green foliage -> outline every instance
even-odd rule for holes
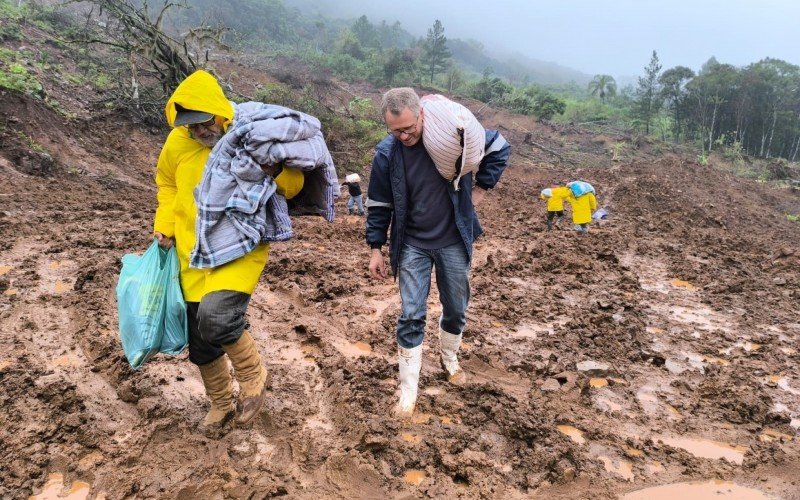
[[[638,85],[636,93],[637,98],[636,103],[636,117],[643,126],[645,130],[645,134],[650,134],[650,126],[653,119],[657,114],[661,107],[663,102],[660,86],[658,79],[661,67],[656,51],[653,50],[650,62],[645,68],[645,75],[638,78]]]
[[[97,73],[94,79],[93,83],[94,87],[101,90],[109,88],[111,82],[108,75],[104,73]]]
[[[347,55],[354,59],[363,60],[365,56],[365,53],[357,36],[351,30],[343,30],[337,43],[337,50],[343,55]]]
[[[353,24],[350,31],[355,35],[360,45],[366,47],[379,48],[381,45],[377,29],[369,21],[365,15],[361,15]]]
[[[786,214],[786,219],[792,222],[800,222],[800,215]]]
[[[320,120],[323,132],[329,145],[346,144],[346,151],[332,151],[339,167],[352,171],[358,171],[370,161],[374,147],[386,134],[385,126],[376,119],[378,113],[369,98],[354,97],[347,105],[349,116],[345,116],[335,113],[323,104],[319,89],[309,85],[298,91],[286,85],[277,83],[266,85],[259,90],[253,98],[258,101],[276,104],[299,110],[314,116]]]
[[[612,97],[616,95],[617,90],[616,81],[612,76],[603,74],[604,75],[595,75],[595,76],[588,86],[588,90],[592,96],[598,95],[604,104],[606,96]]]
[[[358,119],[367,119],[376,115],[376,111],[372,103],[371,99],[355,96],[348,104],[348,110],[352,115]]]
[[[492,70],[487,68],[484,72],[482,77],[479,81],[471,83],[467,88],[467,94],[468,96],[487,103],[498,103],[502,101],[506,95],[514,91],[512,86],[498,77],[492,77]]]
[[[743,148],[741,142],[737,140],[733,140],[730,144],[725,145],[722,150],[723,157],[734,162],[742,162],[746,153]],[[721,145],[726,143],[725,134],[716,140],[715,143]]]
[[[40,98],[44,97],[43,87],[35,75],[31,74],[23,65],[16,61],[16,55],[3,48],[0,57],[0,88],[6,89],[28,94]]]
[[[409,82],[417,80],[415,68],[415,55],[414,51],[409,49],[403,50],[393,48],[381,53],[380,66],[382,81],[374,83],[391,86],[398,80]]]
[[[663,72],[659,77],[658,81],[661,87],[661,96],[667,106],[672,112],[672,131],[673,137],[677,140],[680,138],[684,113],[683,109],[686,105],[686,100],[688,96],[686,89],[686,84],[695,76],[692,70],[683,66],[677,66]]]
[[[444,35],[444,28],[440,20],[436,19],[433,26],[428,30],[427,37],[424,44],[424,53],[421,62],[425,66],[430,77],[430,83],[433,84],[435,76],[444,70],[447,64],[447,60],[451,57],[451,53],[447,46],[447,39]]]
[[[577,99],[571,98],[565,100],[566,108],[563,114],[557,121],[568,123],[579,123],[600,122],[615,121],[619,122],[623,121],[622,111],[619,108],[606,104],[594,99]]]
[[[697,157],[697,161],[700,165],[704,166],[708,166],[709,164],[709,157],[707,153],[703,152]]]
[[[501,104],[508,109],[517,113],[536,116],[542,120],[550,120],[556,115],[562,114],[566,108],[566,102],[546,89],[538,86],[533,85],[522,89],[516,88],[503,96]]]
[[[546,93],[540,93],[535,100],[534,113],[540,120],[551,120],[556,115],[563,114],[566,108],[566,103],[553,94],[548,92]]]
[[[366,77],[366,65],[362,62],[348,54],[343,54],[339,53],[331,56],[329,60],[330,68],[340,77],[347,80],[353,80]]]
[[[623,142],[617,142],[612,144],[611,148],[612,154],[612,161],[620,161],[622,154],[627,148],[627,143]]]
[[[42,154],[49,154],[46,148],[30,136],[20,130],[14,130],[15,135],[17,136],[21,143],[25,145],[28,149],[34,152]]]
[[[21,27],[21,21],[23,13],[22,9],[16,7],[6,1],[0,1],[0,41],[14,40],[17,41],[22,40],[23,37]]]

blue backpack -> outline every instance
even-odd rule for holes
[[[588,193],[595,193],[595,190],[593,186],[587,182],[583,181],[574,181],[567,184],[573,195],[576,198]]]

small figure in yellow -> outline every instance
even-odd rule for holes
[[[553,225],[557,226],[564,217],[564,200],[570,196],[570,191],[567,187],[555,185],[541,191],[540,196],[541,200],[547,200],[547,229],[548,231],[552,230]]]
[[[597,208],[597,204],[595,194],[590,191],[577,197],[570,191],[569,195],[566,199],[572,208],[572,215],[575,232],[576,230],[580,235],[589,231],[589,224],[592,220],[592,214]]]

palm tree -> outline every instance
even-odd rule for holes
[[[588,89],[591,95],[598,95],[604,104],[606,96],[612,96],[616,95],[617,88],[615,79],[609,75],[595,75],[593,79],[589,84]]]

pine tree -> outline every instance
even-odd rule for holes
[[[444,28],[440,20],[437,19],[432,27],[428,31],[427,37],[424,46],[424,51],[423,62],[429,70],[430,76],[430,83],[433,84],[435,75],[446,69],[447,60],[452,56],[447,46],[447,40],[444,34]]]
[[[659,61],[656,51],[654,49],[649,65],[645,67],[645,76],[638,78],[638,85],[636,93],[637,97],[636,102],[636,113],[637,117],[645,126],[645,133],[649,135],[650,129],[650,124],[654,116],[656,116],[661,107],[663,101],[660,90],[660,85],[658,79],[660,71],[662,67]]]

